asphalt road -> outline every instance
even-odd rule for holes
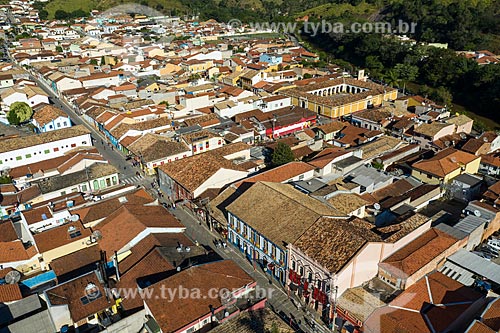
[[[61,109],[67,114],[68,114],[73,124],[78,125],[82,124],[90,130],[93,138],[93,144],[105,159],[119,170],[122,178],[126,178],[134,176],[139,169],[132,167],[131,163],[125,160],[125,156],[110,144],[109,144],[103,134],[85,121],[75,112],[73,108],[59,97],[43,82],[31,75],[31,79],[35,81],[49,96],[52,104]]]

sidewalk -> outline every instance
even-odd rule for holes
[[[326,327],[316,320],[316,329],[312,329],[306,322],[305,318],[306,314],[303,305],[299,310],[294,304],[298,304],[298,300],[294,297],[292,302],[286,292],[277,281],[266,275],[258,265],[255,267],[241,254],[230,244],[225,248],[214,248],[213,243],[213,239],[219,239],[221,236],[208,230],[208,228],[191,214],[187,209],[178,205],[176,209],[171,211],[186,227],[186,235],[194,241],[198,241],[201,245],[207,245],[214,249],[222,258],[233,260],[253,278],[257,281],[260,288],[272,288],[272,296],[268,298],[268,304],[276,313],[289,319],[293,317],[293,321],[298,324],[301,331],[306,332],[316,332],[320,333],[325,332],[331,332]],[[310,323],[314,320],[311,314],[307,318]]]

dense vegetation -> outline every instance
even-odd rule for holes
[[[327,59],[346,67],[353,66],[367,68],[372,76],[394,86],[409,87],[412,92],[423,94],[449,105],[451,100],[460,103],[475,113],[497,120],[495,110],[500,108],[500,65],[479,66],[474,61],[455,54],[454,50],[488,50],[500,54],[500,1],[493,0],[301,0],[143,0],[139,3],[171,15],[199,14],[200,19],[215,19],[223,23],[235,18],[244,22],[265,21],[293,21],[297,18],[307,15],[310,21],[326,20],[333,22],[386,21],[394,24],[399,20],[417,23],[417,29],[410,37],[419,42],[431,42],[448,43],[449,50],[431,48],[420,45],[414,46],[376,34],[319,34],[313,37],[306,35],[299,36],[314,50],[322,55],[321,66]],[[124,3],[137,1],[119,0],[52,0],[45,6],[51,18],[55,15],[73,17],[93,9],[103,10]]]

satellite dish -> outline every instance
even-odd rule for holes
[[[474,210],[474,214],[475,216],[480,217],[481,216],[481,212],[478,210]]]
[[[379,210],[381,207],[379,203],[375,203],[374,206],[375,209]]]
[[[69,218],[70,221],[73,222],[77,222],[79,219],[79,215],[75,214],[73,216],[72,214]]]
[[[185,247],[185,252],[190,252],[191,248],[190,250],[190,247],[186,246],[188,247]]]
[[[15,270],[8,272],[5,277],[5,280],[7,284],[15,284],[19,282],[21,277],[21,273]]]

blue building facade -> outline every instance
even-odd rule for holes
[[[264,271],[272,276],[277,280],[284,285],[286,281],[287,263],[287,249],[279,246],[271,241],[263,235],[233,214],[228,211],[228,240],[247,257],[248,260],[255,266],[259,265]]]

